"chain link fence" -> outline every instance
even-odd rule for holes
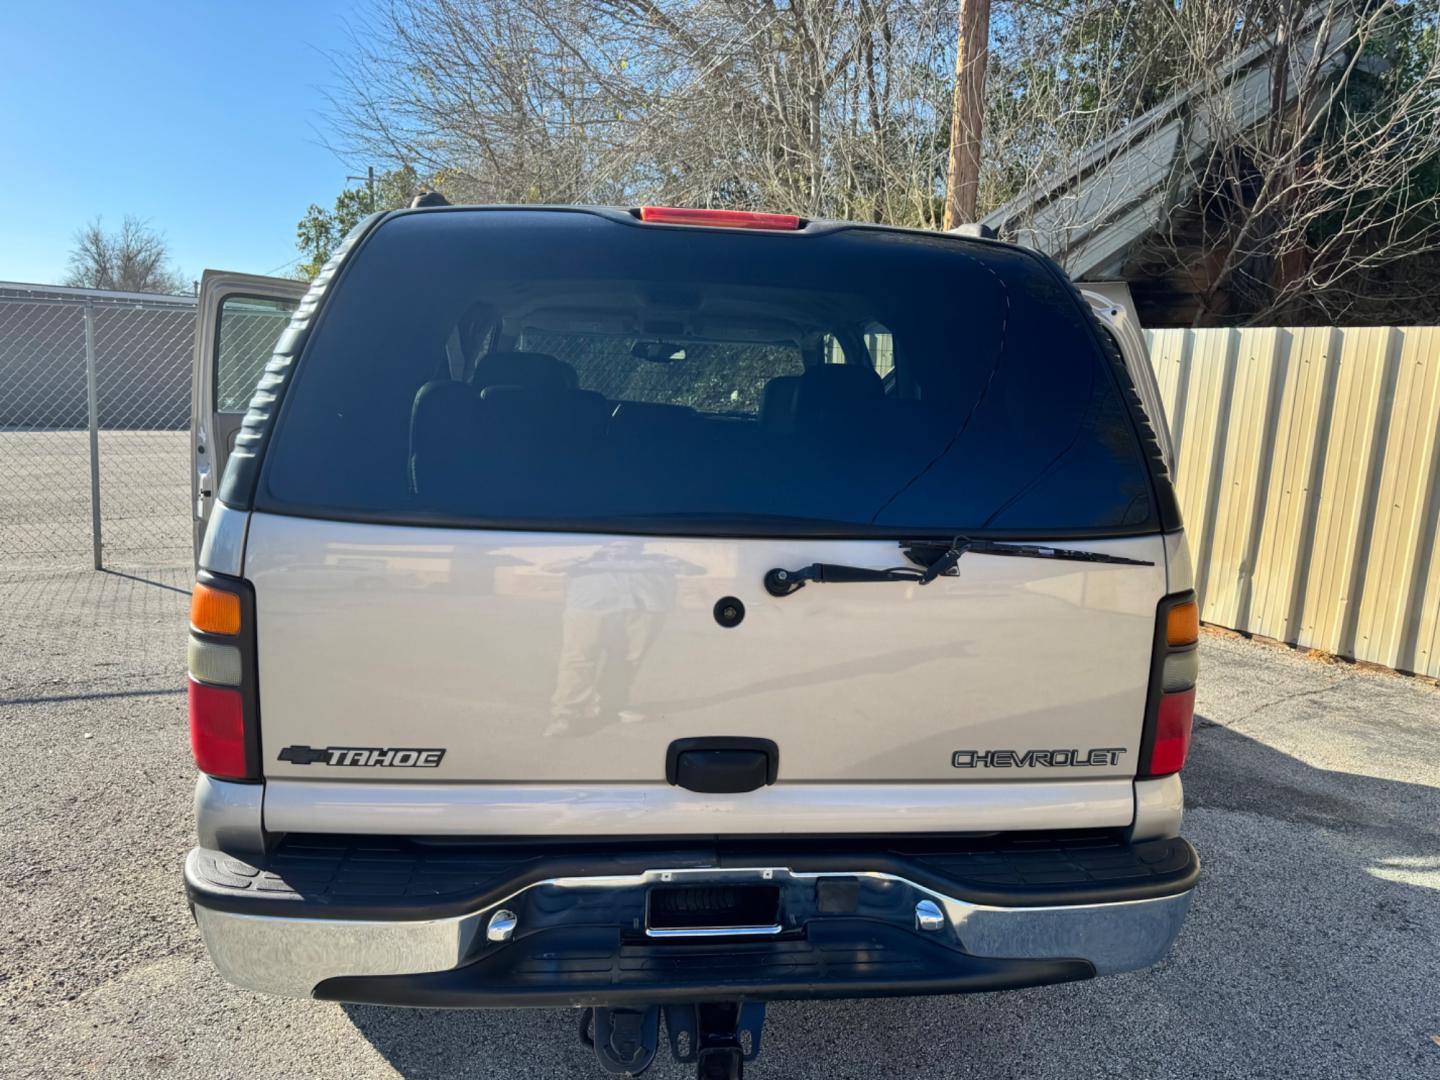
[[[0,573],[87,566],[140,571],[187,564],[192,554],[188,438],[195,304],[193,299],[39,287],[0,286]]]

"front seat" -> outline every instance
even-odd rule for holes
[[[485,354],[478,360],[471,381],[477,390],[498,386],[512,386],[556,394],[578,389],[578,375],[571,365],[548,354],[524,351],[496,351]]]

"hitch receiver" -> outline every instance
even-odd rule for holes
[[[668,1005],[663,1007],[666,1029],[674,1059],[681,1064],[695,1064],[697,1080],[743,1080],[743,1064],[759,1055],[765,1010],[764,1002],[721,1002],[692,1005]],[[660,1006],[629,1008],[587,1008],[581,1012],[580,1039],[595,1052],[601,1068],[613,1075],[639,1076],[652,1064],[658,1046]]]
[[[696,1063],[698,1080],[742,1080],[744,1062],[754,1060],[760,1052],[765,1009],[764,1002],[719,1002],[665,1007],[665,1021],[673,1056],[680,1063]]]

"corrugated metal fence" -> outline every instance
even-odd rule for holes
[[[1147,337],[1177,445],[1177,486],[1194,555],[1203,618],[1208,622],[1407,671],[1440,677],[1440,559],[1435,546],[1440,522],[1440,327],[1352,328],[1153,330]]]

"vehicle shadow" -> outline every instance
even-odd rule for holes
[[[1440,789],[1319,768],[1201,716],[1187,772],[1187,836],[1200,850],[1204,871],[1189,922],[1171,955],[1153,970],[1084,983],[981,996],[774,1005],[768,1013],[764,1053],[747,1071],[755,1078],[917,1076],[1008,1078],[1119,1076],[1152,1077],[1278,1076],[1343,1077],[1422,1075],[1440,1060],[1429,1035],[1440,1031],[1440,996],[1433,974],[1440,966]],[[401,1075],[416,1080],[461,1076],[604,1076],[575,1035],[576,1013],[563,1011],[451,1012],[344,1006],[350,1021]],[[668,1078],[694,1075],[671,1062],[663,1047],[649,1076]],[[1418,736],[1440,750],[1440,725]]]

